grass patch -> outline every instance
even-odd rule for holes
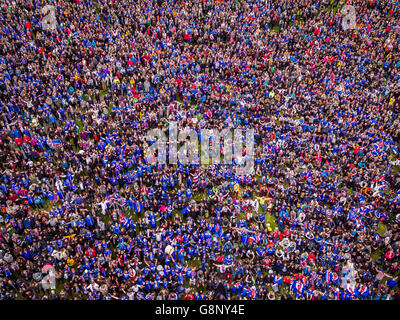
[[[197,201],[195,202],[200,202],[202,200],[206,198],[206,196],[205,192],[201,192],[197,193],[197,194],[193,196],[193,200]]]
[[[371,259],[375,262],[377,260],[381,257],[382,252],[379,249],[375,251],[371,254]]]
[[[78,119],[75,121],[79,129],[79,132],[83,132],[84,131],[84,127],[82,121],[79,119]]]
[[[378,226],[377,233],[382,237],[384,237],[385,231],[386,233],[386,228],[384,224],[382,224],[384,223],[380,221]]]
[[[275,216],[271,215],[273,214],[267,213],[266,213],[265,217],[266,223],[269,223],[271,228],[273,229],[271,230],[273,230],[278,227],[278,224],[277,224]]]

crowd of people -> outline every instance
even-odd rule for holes
[[[0,6],[0,299],[177,300],[208,299],[318,299],[347,300],[366,299],[389,300],[399,298],[400,250],[400,179],[399,171],[400,111],[400,24],[399,0],[346,1],[312,0],[59,0],[2,0]],[[255,175],[239,176],[231,165],[151,165],[146,157],[146,133],[153,128],[167,129],[172,120],[181,128],[253,128],[255,132]],[[344,30],[341,9],[345,4],[355,7],[356,27]],[[42,8],[48,5],[55,7],[56,28],[44,29]]]

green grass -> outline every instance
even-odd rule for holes
[[[277,226],[278,228],[278,225],[276,221],[276,219],[272,214],[268,213],[266,213],[265,217],[266,223],[269,223],[271,228],[272,228],[273,231]]]
[[[386,233],[386,228],[384,224],[382,224],[384,223],[380,221],[379,224],[377,232],[381,237],[384,237],[385,231]]]
[[[180,210],[173,210],[172,215],[173,218],[177,215],[182,218],[183,218],[183,215]]]
[[[82,96],[83,100],[87,102],[89,101],[89,95],[86,93],[85,92]]]
[[[381,220],[378,225],[377,232],[380,236],[380,237],[384,237],[386,230],[386,228],[383,222]],[[375,261],[382,257],[382,251],[379,249],[375,251],[371,254],[371,258],[374,262]]]
[[[193,196],[193,200],[196,200],[194,201],[198,202],[206,198],[206,193],[204,192],[198,192],[197,194]]]
[[[199,268],[201,264],[201,260],[197,260],[197,258],[195,261],[194,257],[188,264],[190,267],[198,269]]]
[[[79,119],[78,119],[75,121],[78,126],[79,130],[79,132],[83,132],[84,128],[82,121]]]
[[[374,261],[378,260],[381,257],[382,253],[379,249],[375,251],[371,254],[371,259]]]

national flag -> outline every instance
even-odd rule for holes
[[[332,273],[327,270],[325,274],[325,281],[328,283],[330,283],[331,279],[331,275]]]
[[[108,202],[115,199],[115,196],[114,195],[110,195],[105,197],[105,201],[109,201]]]
[[[301,281],[296,281],[295,287],[296,287],[297,292],[302,293],[303,289],[304,291],[304,286]]]
[[[368,297],[369,295],[369,291],[368,287],[364,284],[363,284],[358,291],[359,291],[360,294],[364,297]]]
[[[356,227],[362,229],[366,228],[365,227],[365,226],[362,220],[360,219],[362,218],[358,218],[357,220],[356,218]]]
[[[62,144],[61,140],[57,139],[53,140],[52,139],[51,147],[53,148],[57,148],[62,146]]]
[[[255,299],[257,296],[257,289],[253,286],[249,291],[249,297],[253,299]]]
[[[335,295],[336,300],[340,300],[341,292],[342,291],[338,288],[336,288],[335,291],[334,295]]]
[[[120,219],[122,226],[126,228],[127,229],[129,228],[131,223],[129,218],[123,215],[122,214]]]
[[[137,199],[134,203],[134,209],[137,213],[141,213],[143,209],[143,204],[138,200]]]
[[[148,194],[149,192],[148,188],[145,186],[144,185],[141,189],[141,193],[144,194]]]

